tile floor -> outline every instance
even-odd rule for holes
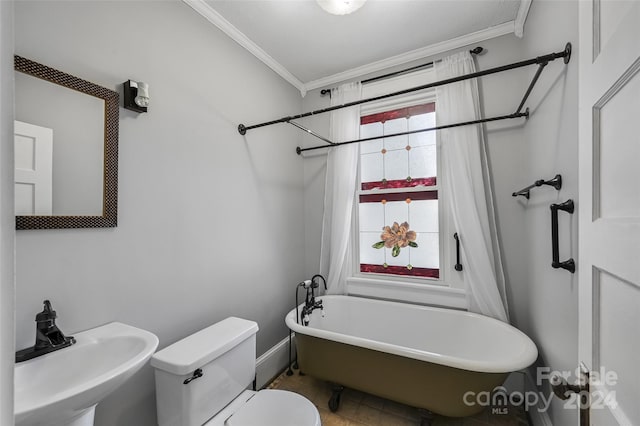
[[[327,404],[331,394],[331,386],[327,383],[308,376],[302,376],[295,369],[292,377],[283,373],[266,387],[270,388],[293,391],[303,395],[313,402],[319,410],[323,426],[420,426],[420,417],[417,409],[348,388],[343,391],[339,409],[334,413],[330,411]],[[529,426],[526,414],[521,407],[509,407],[508,414],[491,414],[490,409],[472,417],[464,418],[449,418],[441,416],[435,416],[431,426]]]

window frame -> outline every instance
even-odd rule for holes
[[[380,189],[362,190],[360,178],[360,154],[358,158],[357,186],[354,197],[354,211],[352,219],[352,233],[350,241],[351,254],[353,258],[354,270],[351,277],[347,279],[347,290],[349,294],[396,299],[410,302],[434,304],[466,309],[466,293],[464,289],[463,272],[454,271],[455,257],[455,241],[453,237],[455,229],[450,211],[446,182],[443,171],[440,140],[436,137],[437,167],[436,186],[389,189],[383,192],[413,192],[438,191],[439,248],[439,278],[406,276],[389,274],[360,272],[360,258],[359,199],[360,195],[373,193],[380,194]],[[364,116],[411,106],[434,102],[436,114],[438,109],[435,90],[431,89],[410,94],[393,99],[388,99],[362,106],[360,116]],[[368,85],[363,87],[363,97],[372,97],[385,92],[401,90],[408,85],[415,86],[435,81],[433,69],[426,69],[412,74],[378,82],[372,88]],[[423,298],[429,293],[436,297]]]

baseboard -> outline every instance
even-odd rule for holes
[[[287,336],[267,351],[256,360],[256,388],[260,389],[267,385],[285,369],[287,368],[289,360],[289,337]],[[295,334],[292,337],[292,359],[295,359]]]
[[[529,418],[532,426],[553,426],[551,419],[545,409],[543,408],[541,400],[538,407],[530,407],[528,411]],[[539,393],[540,391],[537,386],[532,375],[531,371],[527,369],[524,374],[525,380],[525,394],[528,392],[532,392]]]

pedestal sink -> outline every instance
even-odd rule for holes
[[[158,338],[150,332],[117,322],[113,322],[99,327],[74,334],[77,344],[15,365],[15,414],[16,426],[92,426],[96,405],[108,395],[115,390],[147,362],[158,346]]]

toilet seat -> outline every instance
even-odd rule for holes
[[[278,390],[262,390],[257,392],[225,421],[225,426],[321,426],[321,423],[318,410],[309,400],[302,396],[293,392]]]

